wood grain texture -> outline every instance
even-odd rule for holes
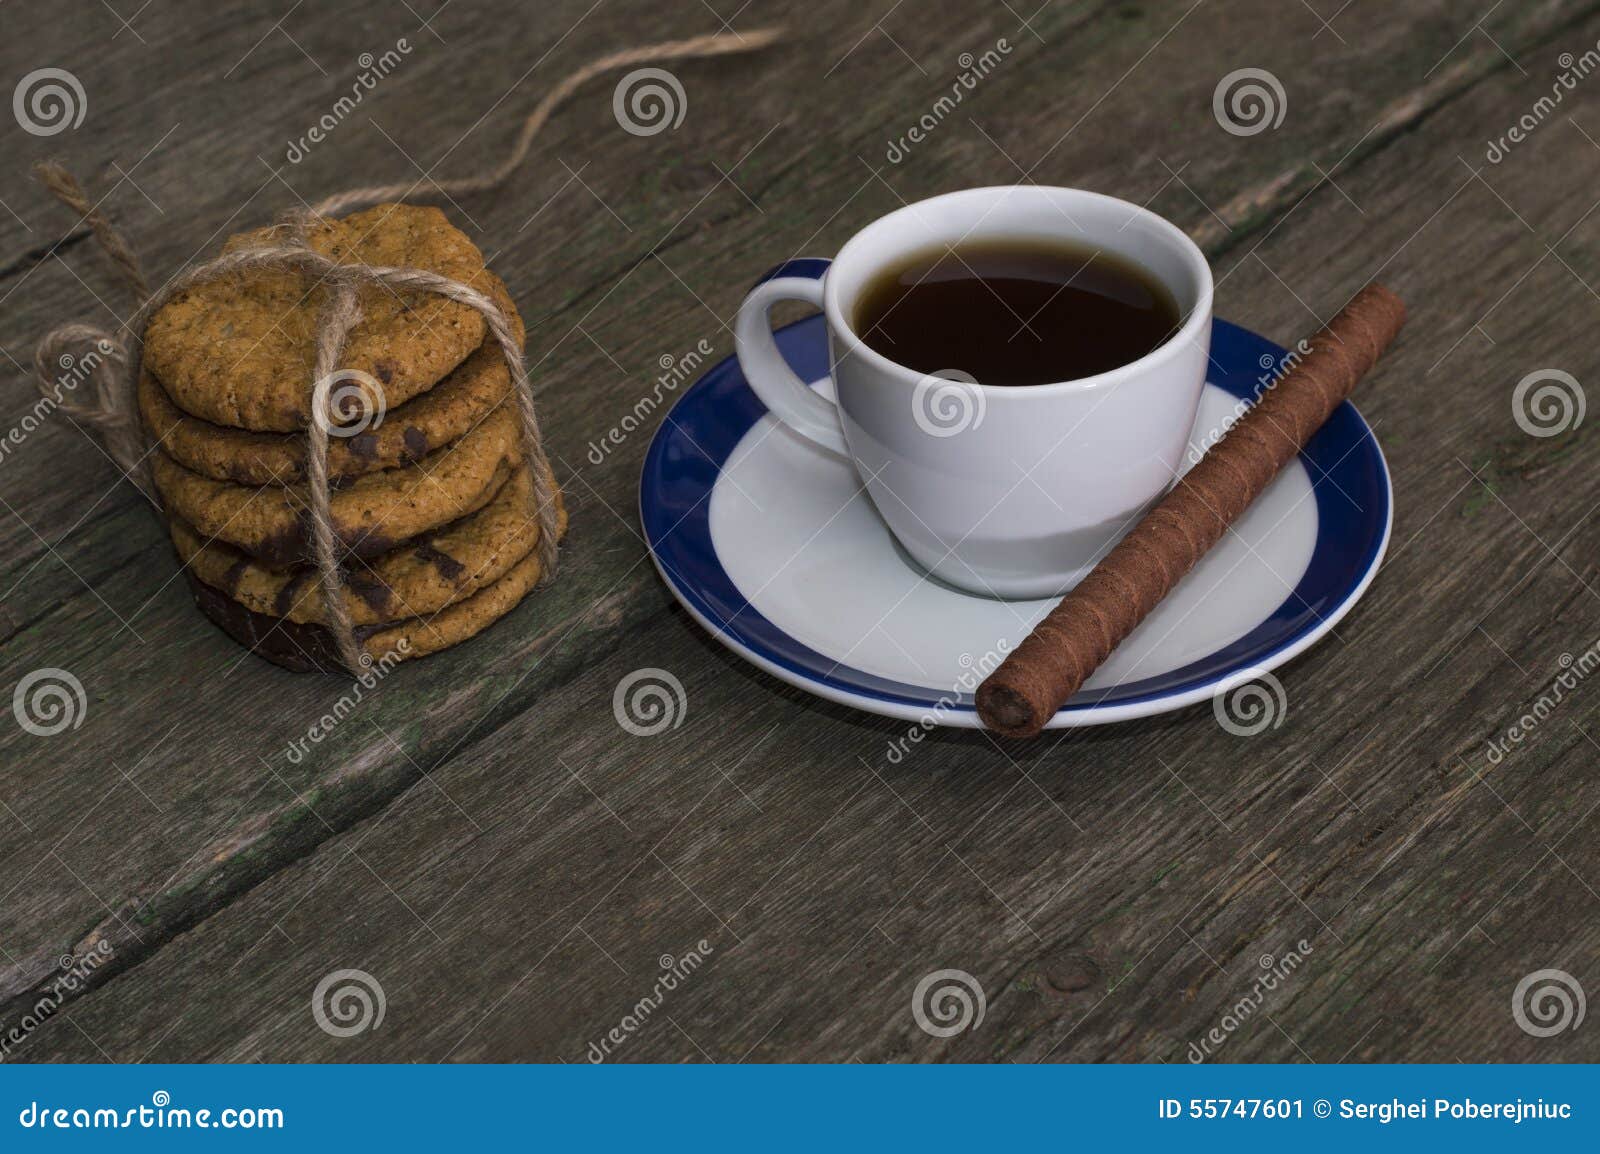
[[[1483,150],[1548,91],[1557,56],[1600,40],[1596,4],[1546,3],[1494,15],[1480,35],[1457,5],[1353,6],[1325,30],[1311,12],[1267,4],[1050,4],[1025,28],[1002,6],[755,3],[734,25],[791,24],[793,40],[766,57],[679,68],[690,106],[680,130],[644,140],[619,131],[604,82],[552,123],[516,192],[446,207],[489,254],[527,316],[544,420],[574,513],[560,581],[473,644],[397,672],[298,764],[285,750],[347,687],[283,673],[241,655],[189,606],[154,518],[81,433],[56,417],[0,462],[0,626],[7,686],[43,665],[74,670],[89,694],[82,728],[46,740],[0,725],[0,1028],[21,1018],[62,954],[104,937],[116,961],[16,1049],[16,1058],[579,1059],[651,989],[662,956],[709,944],[708,963],[615,1053],[619,1059],[1181,1060],[1253,987],[1261,959],[1309,943],[1305,964],[1221,1045],[1225,1059],[1596,1059],[1592,1031],[1529,1038],[1507,1012],[1517,979],[1547,965],[1600,981],[1600,852],[1594,837],[1600,709],[1582,688],[1498,766],[1484,751],[1600,633],[1590,428],[1539,440],[1511,420],[1511,388],[1537,367],[1594,377],[1600,359],[1583,335],[1600,280],[1591,197],[1600,163],[1600,91],[1578,90],[1499,166]],[[1381,273],[1413,306],[1409,330],[1358,400],[1386,449],[1398,493],[1394,545],[1366,601],[1327,641],[1283,671],[1291,705],[1283,727],[1247,741],[1220,732],[1208,709],[1004,749],[979,734],[935,734],[899,765],[886,752],[904,727],[820,704],[737,663],[670,607],[639,544],[634,492],[644,433],[593,465],[587,447],[630,411],[666,356],[730,342],[726,324],[751,279],[789,254],[823,254],[900,201],[1023,175],[1147,201],[1203,239],[1219,274],[1218,313],[1288,342]],[[99,5],[75,5],[104,42],[68,55],[37,10],[8,14],[5,76],[67,59],[90,95],[83,128],[44,141],[5,128],[19,162],[53,153],[91,177],[158,277],[289,203],[419,167],[453,175],[496,160],[514,116],[568,69],[623,44],[715,30],[704,6],[610,2],[443,9],[429,31],[375,3],[298,10],[282,32],[226,6],[154,6],[127,32]],[[15,362],[0,383],[8,426],[34,398],[20,363],[54,319],[127,312],[109,272],[77,234],[51,254],[61,220],[14,170],[0,186],[0,343]],[[319,977],[342,966],[375,974],[389,999],[382,1029],[343,1041],[316,1029],[306,1004]],[[610,714],[614,685],[641,665],[672,669],[689,694],[683,727],[655,740],[628,736]],[[1288,112],[1278,129],[1245,138],[1222,133],[1210,111],[1217,80],[1245,64],[1272,68],[1285,82]],[[945,966],[972,972],[987,993],[984,1024],[948,1042],[924,1035],[909,1012],[917,980]],[[283,153],[350,86],[359,52],[380,53],[405,35],[415,51],[299,165]],[[1004,38],[1014,49],[951,117],[896,165],[884,153],[951,85],[959,56]]]

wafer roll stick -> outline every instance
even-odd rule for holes
[[[1405,319],[1404,303],[1388,288],[1376,284],[1366,287],[1308,342],[1309,350],[1039,624],[978,689],[977,713],[988,728],[1004,736],[1035,736],[1092,673],[1177,584],[1341,404],[1397,334]]]

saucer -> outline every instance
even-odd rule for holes
[[[651,556],[671,592],[697,622],[736,654],[784,681],[831,702],[926,725],[976,727],[975,687],[1059,599],[1001,600],[972,595],[931,578],[905,555],[878,515],[850,462],[795,435],[766,412],[731,356],[713,367],[682,395],[657,430],[645,458],[640,487],[641,518]],[[1210,698],[1290,660],[1331,630],[1362,596],[1381,564],[1392,525],[1392,492],[1387,466],[1371,430],[1354,407],[1345,402],[1213,549],[1051,720],[1050,729],[1099,724],[1161,714]],[[1285,350],[1252,332],[1218,320],[1211,337],[1211,369],[1191,444],[1210,445],[1241,399],[1252,397]],[[777,331],[777,346],[797,374],[829,391],[825,318],[815,315]]]

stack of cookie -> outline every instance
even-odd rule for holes
[[[397,292],[375,283],[360,287],[360,317],[343,345],[328,447],[329,503],[349,618],[363,654],[383,663],[438,651],[474,635],[512,609],[542,576],[531,487],[509,367],[481,312],[433,292]],[[137,404],[152,442],[152,479],[167,512],[171,535],[200,608],[218,625],[259,654],[291,669],[336,668],[341,664],[311,546],[307,460],[318,322],[330,290],[298,272],[267,270],[198,284],[171,299],[149,319]],[[503,284],[485,268],[480,251],[435,208],[386,204],[336,220],[320,220],[306,233],[310,248],[342,263],[423,269],[474,287],[497,301],[522,341],[522,323]],[[271,229],[232,237],[224,251],[273,243]]]

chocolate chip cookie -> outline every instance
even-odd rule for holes
[[[497,581],[535,547],[540,533],[531,508],[531,473],[522,466],[483,509],[377,557],[352,563],[345,575],[347,611],[353,624],[365,625],[431,614]],[[198,578],[256,613],[283,618],[297,624],[322,624],[328,619],[316,567],[271,568],[223,542],[206,542],[190,527],[175,520],[169,528],[180,560]]]
[[[415,465],[370,473],[330,493],[330,512],[340,550],[369,558],[485,507],[522,459],[521,423],[513,400],[507,400],[461,439],[431,452]],[[154,483],[170,516],[191,526],[203,540],[220,540],[270,564],[287,565],[311,558],[309,534],[310,508],[307,485],[251,487],[212,479],[184,467],[159,451],[152,458]]]
[[[309,423],[318,318],[329,291],[310,276],[290,271],[254,271],[202,283],[179,293],[151,316],[144,335],[146,364],[181,410],[216,424],[259,431],[292,432]],[[435,385],[483,342],[487,326],[479,311],[438,294],[371,285],[359,290],[362,319],[350,330],[339,366],[376,381],[385,408],[397,407]],[[386,203],[339,219],[322,219],[308,228],[308,247],[338,262],[425,269],[490,292],[481,252],[435,208]],[[261,229],[234,236],[223,251],[285,243],[282,229]]]
[[[397,662],[434,653],[478,634],[510,611],[538,582],[543,572],[537,549],[531,551],[495,582],[429,616],[414,617],[395,622],[356,627],[355,636],[365,658],[383,669]],[[241,644],[261,656],[291,670],[337,672],[342,670],[332,633],[323,626],[297,623],[251,610],[185,571],[196,604],[210,619]]]
[[[479,348],[435,386],[397,408],[388,409],[378,421],[350,437],[329,438],[329,475],[336,484],[379,470],[414,463],[436,448],[461,437],[509,394],[511,375],[498,342],[488,335]],[[141,377],[138,399],[144,425],[166,454],[186,468],[211,478],[245,485],[294,484],[305,480],[306,436],[303,430],[291,433],[258,432],[214,424],[183,412],[152,373],[147,371]],[[493,296],[512,322],[520,345],[524,335],[523,324],[502,281],[487,273]]]

